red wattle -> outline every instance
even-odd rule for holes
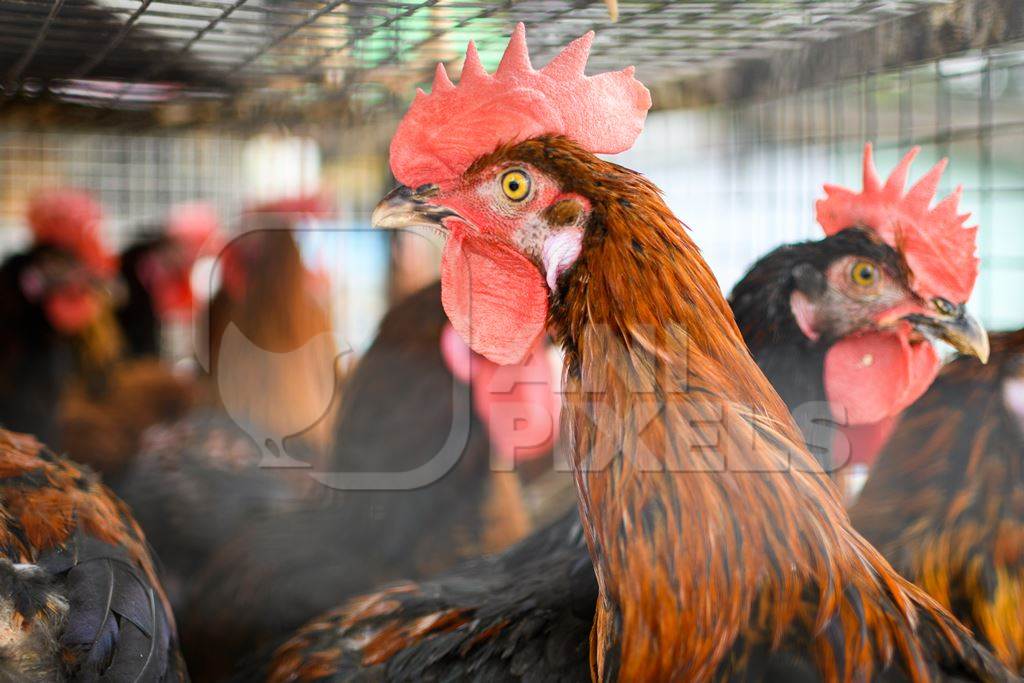
[[[851,425],[841,428],[842,435],[846,440],[849,447],[849,456],[846,462],[839,464],[856,463],[871,465],[887,441],[897,423],[898,416],[891,416],[874,423],[861,425]],[[843,452],[837,449],[836,452]]]
[[[162,318],[171,318],[192,315],[193,295],[189,277],[190,273],[186,271],[173,276],[167,281],[157,287],[154,301],[158,315]]]
[[[527,259],[509,246],[482,237],[466,235],[463,230],[455,229],[444,249],[441,266],[442,302],[445,311],[454,328],[473,350],[497,364],[503,365],[521,362],[544,333],[548,306],[547,287],[537,268]]]
[[[58,291],[48,296],[45,303],[45,309],[47,317],[54,329],[63,334],[74,334],[81,331],[84,327],[93,321],[99,312],[99,305],[95,297],[90,292],[70,291]]]
[[[910,328],[906,325],[897,332],[872,333],[846,338],[833,345],[825,357],[824,382],[827,396],[837,420],[853,425],[876,423],[886,418],[897,415],[919,398],[930,385],[939,371],[941,363],[932,345],[926,342],[911,344],[909,340]]]
[[[493,453],[507,462],[523,461],[542,456],[551,451],[558,434],[561,398],[559,375],[547,357],[542,342],[536,344],[523,363],[500,366],[477,354],[472,354],[451,326],[445,326],[441,339],[441,349],[447,365],[455,377],[464,383],[472,383],[474,404],[477,413],[487,426]]]

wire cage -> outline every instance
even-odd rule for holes
[[[33,189],[59,181],[95,191],[106,206],[113,243],[122,245],[180,201],[212,201],[228,223],[248,201],[303,189],[323,188],[341,205],[339,228],[364,232],[374,200],[387,188],[386,148],[398,115],[417,86],[428,87],[433,65],[443,61],[456,79],[467,40],[475,39],[485,66],[495,68],[514,22],[526,23],[534,64],[543,65],[567,41],[593,28],[597,35],[588,69],[593,73],[634,63],[656,104],[644,135],[620,161],[649,174],[665,191],[674,210],[691,226],[726,290],[761,255],[780,243],[817,236],[812,209],[824,182],[857,185],[863,142],[873,140],[881,168],[915,143],[922,146],[917,172],[945,154],[952,159],[942,190],[965,185],[963,205],[981,226],[983,271],[973,304],[989,326],[1006,327],[1024,322],[1024,309],[1012,294],[1024,283],[1022,148],[1024,4],[1016,0],[755,0],[750,2],[535,0],[0,0],[0,249],[20,245],[23,204]],[[437,247],[414,240],[378,237],[335,239],[321,236],[304,239],[303,250],[318,267],[373,269],[370,279],[345,279],[335,316],[367,332],[389,299],[436,274]],[[359,304],[359,288],[374,290],[371,305]]]
[[[467,39],[475,39],[486,66],[495,66],[513,22],[526,23],[534,56],[542,64],[570,39],[590,29],[599,29],[589,68],[600,71],[633,63],[644,82],[655,85],[702,77],[723,64],[765,63],[768,57],[889,26],[885,50],[864,50],[855,42],[848,47],[859,58],[828,66],[815,59],[818,78],[854,67],[866,56],[891,62],[925,58],[928,52],[955,50],[998,40],[1019,26],[976,26],[976,5],[1013,5],[1012,0],[973,0],[969,3],[937,0],[759,0],[747,2],[667,1],[524,0],[326,0],[4,0],[0,5],[5,30],[0,39],[0,77],[5,103],[45,101],[86,105],[92,120],[111,120],[110,112],[145,111],[164,123],[191,123],[215,120],[327,120],[348,114],[348,120],[362,120],[393,110],[415,85],[428,82],[435,63],[444,61],[457,70]]]
[[[646,171],[665,192],[674,210],[689,224],[727,291],[760,256],[779,244],[822,236],[814,218],[814,203],[826,182],[859,189],[864,141],[874,142],[877,168],[886,173],[911,146],[922,147],[912,171],[916,178],[944,156],[951,160],[940,187],[942,196],[963,184],[962,209],[973,213],[971,224],[979,225],[979,254],[983,263],[972,306],[990,328],[1001,329],[1024,324],[1024,307],[1018,294],[1024,283],[1024,135],[1024,44],[1019,43],[851,79],[768,100],[716,106],[695,111],[654,114],[638,145],[622,158],[622,163]]]

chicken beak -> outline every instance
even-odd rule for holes
[[[963,306],[959,306],[954,314],[947,316],[937,316],[914,314],[906,318],[917,329],[928,336],[945,341],[962,354],[976,357],[983,363],[987,363],[990,351],[988,334],[979,321],[967,312]]]
[[[424,185],[414,190],[401,184],[390,192],[376,206],[371,217],[371,223],[375,228],[392,229],[403,229],[418,228],[445,229],[443,219],[451,217],[458,217],[457,213],[443,206],[428,201],[439,194],[437,185]]]

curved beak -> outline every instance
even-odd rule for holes
[[[920,314],[913,314],[906,318],[914,327],[927,336],[945,341],[962,354],[976,357],[983,363],[987,363],[990,351],[988,333],[977,319],[968,313],[962,305],[950,316],[936,316]]]
[[[428,201],[440,194],[437,185],[424,185],[414,190],[402,184],[389,192],[376,206],[371,217],[371,223],[375,228],[392,229],[427,228],[445,230],[443,219],[458,216],[456,212],[443,206]]]

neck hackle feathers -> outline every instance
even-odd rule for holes
[[[641,131],[651,102],[650,93],[633,75],[633,67],[589,77],[583,74],[594,35],[591,31],[571,43],[543,69],[535,70],[530,62],[523,23],[515,27],[508,46],[494,75],[486,73],[473,43],[469,43],[459,85],[452,84],[443,65],[439,63],[430,95],[420,90],[398,128],[391,144],[390,159],[393,173],[400,182],[413,188],[429,182],[444,185],[459,177],[475,159],[503,144],[518,142],[544,134],[565,135],[592,153],[618,153],[630,148]]]
[[[914,290],[925,299],[941,297],[955,303],[964,303],[969,297],[978,274],[979,261],[976,255],[976,227],[969,228],[964,225],[970,214],[957,213],[962,186],[931,208],[947,159],[942,160],[904,193],[910,166],[919,151],[916,147],[906,154],[883,185],[873,162],[872,147],[869,142],[865,145],[863,167],[863,189],[860,193],[830,184],[824,186],[827,197],[816,202],[817,220],[828,236],[850,227],[862,226],[872,229],[887,243],[903,255],[913,275]]]

